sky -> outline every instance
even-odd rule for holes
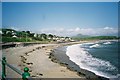
[[[118,2],[120,0],[0,0],[3,2]]]
[[[2,25],[2,13],[1,15],[2,11],[2,3],[0,1],[0,29]]]
[[[117,35],[118,31],[118,3],[116,2],[3,2],[2,5],[2,27],[10,28],[18,30],[29,30],[36,33],[42,33],[53,34],[61,36],[73,36],[78,34],[89,35]]]

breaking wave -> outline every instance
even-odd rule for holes
[[[117,68],[113,66],[109,61],[105,61],[101,59],[93,57],[93,56],[86,51],[84,50],[86,49],[79,47],[83,44],[78,44],[76,45],[68,46],[66,50],[66,55],[68,56],[70,60],[77,64],[80,68],[85,69],[94,73],[97,75],[102,76],[108,78],[114,77],[114,75],[109,74],[106,72],[104,72],[104,70],[109,71],[111,71]],[[101,46],[99,44],[95,44],[91,46],[91,48]]]
[[[111,42],[104,42],[106,43],[102,43],[105,44],[111,44]]]
[[[91,48],[95,48],[100,47],[100,44],[93,44],[93,45],[89,47]]]

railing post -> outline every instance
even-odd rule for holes
[[[2,59],[2,79],[4,80],[6,76],[6,68],[5,64],[6,62],[6,58],[4,56]]]
[[[29,70],[29,68],[27,67],[24,68],[24,73],[22,75],[22,79],[24,80],[28,80],[29,76],[30,78],[30,73],[28,72]]]

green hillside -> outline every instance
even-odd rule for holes
[[[78,40],[105,40],[118,39],[118,37],[116,36],[92,36],[79,34],[77,35],[72,37],[73,39]]]

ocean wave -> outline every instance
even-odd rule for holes
[[[106,43],[102,43],[105,44],[111,44],[111,42],[104,42]]]
[[[100,47],[100,44],[95,44],[91,46],[89,47],[91,48],[95,48]]]
[[[73,46],[68,46],[66,50],[67,50],[66,53],[67,56],[69,56],[70,60],[77,64],[77,66],[78,64],[80,68],[85,69],[89,71],[93,72],[97,75],[102,76],[108,78],[112,77],[114,76],[107,73],[103,72],[104,70],[109,71],[111,71],[115,69],[115,68],[110,62],[102,60],[103,59],[96,58],[94,57],[86,51],[85,52],[84,48],[81,48],[80,45],[71,45]]]

